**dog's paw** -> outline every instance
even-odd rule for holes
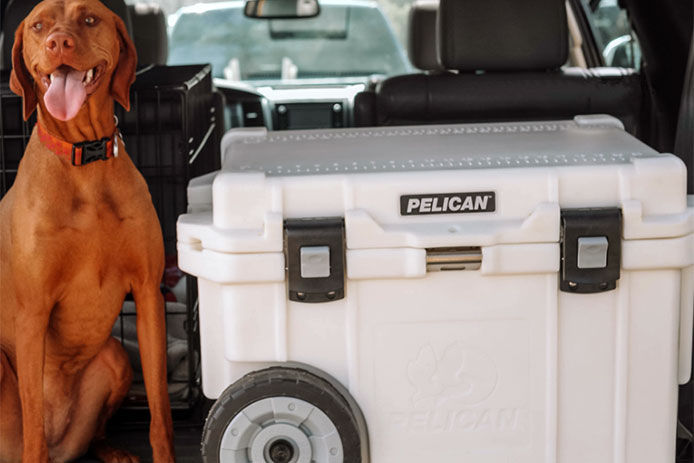
[[[140,463],[139,457],[131,453],[121,449],[115,448],[111,446],[103,440],[92,442],[91,450],[95,457],[105,463]]]

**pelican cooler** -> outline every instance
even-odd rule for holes
[[[203,392],[216,399],[202,437],[205,462],[322,462],[647,463],[674,461],[678,385],[690,379],[694,285],[694,198],[686,196],[686,168],[676,156],[658,153],[625,132],[619,121],[607,116],[584,116],[568,121],[270,132],[260,129],[231,130],[223,139],[223,170],[191,181],[188,191],[189,213],[178,218],[179,267],[199,278]]]

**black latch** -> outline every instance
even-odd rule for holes
[[[344,298],[344,272],[345,264],[344,221],[342,217],[332,218],[289,219],[284,222],[284,241],[288,280],[288,291],[290,300],[304,302],[328,302]]]
[[[72,164],[77,166],[75,156],[77,148],[81,148],[81,160],[79,165],[84,165],[99,160],[107,160],[108,158],[107,149],[110,138],[106,137],[95,141],[88,141],[74,144],[72,150]]]
[[[615,208],[587,208],[561,210],[561,256],[560,289],[567,292],[584,293],[593,293],[611,290],[616,288],[616,282],[620,278],[621,256],[622,221],[621,209]]]

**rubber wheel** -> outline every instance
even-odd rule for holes
[[[361,447],[357,422],[345,398],[327,381],[313,374],[299,368],[274,367],[248,374],[225,390],[211,408],[203,430],[202,441],[202,457],[204,463],[312,463],[360,463]]]

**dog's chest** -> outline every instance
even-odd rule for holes
[[[126,205],[119,202],[117,197],[104,193],[96,203],[90,198],[72,198],[69,205],[63,205],[70,211],[56,227],[60,230],[55,236],[56,240],[52,246],[60,247],[60,252],[64,257],[63,271],[60,275],[62,281],[58,283],[60,295],[51,319],[51,331],[64,349],[74,347],[76,351],[83,351],[85,343],[99,344],[109,336],[114,321],[121,309],[124,297],[131,290],[131,283],[138,272],[138,262],[135,253],[138,237],[142,232],[138,225],[137,215]]]
[[[118,286],[125,288],[132,279],[132,273],[137,270],[138,255],[142,252],[141,242],[146,229],[143,225],[154,209],[142,208],[137,198],[140,192],[133,192],[127,186],[120,189],[107,183],[86,189],[68,188],[65,195],[56,197],[50,204],[42,203],[45,210],[36,215],[42,219],[35,221],[34,237],[32,246],[43,255],[59,257],[60,263],[60,276],[69,291],[84,294],[96,293],[105,294],[104,290],[109,286],[109,294]]]
[[[133,218],[135,212],[128,203],[128,196],[109,185],[102,185],[85,191],[74,191],[67,197],[62,200],[62,209],[68,213],[62,218],[68,225],[85,229],[97,230],[104,227],[110,229],[123,225],[126,219]]]
[[[102,182],[95,182],[87,188],[71,188],[64,197],[58,199],[60,204],[50,218],[58,228],[74,234],[77,242],[85,240],[89,242],[99,241],[109,249],[132,238],[131,234],[149,211],[139,206],[140,202],[138,196],[143,192],[135,191],[128,185],[113,184],[106,180]],[[72,246],[80,244],[73,242]],[[146,190],[144,194],[148,196]]]
[[[111,327],[120,310],[125,296],[132,288],[133,283],[149,270],[149,243],[153,234],[161,236],[146,183],[130,163],[120,159],[111,159],[79,167],[71,167],[63,170],[52,166],[26,164],[33,176],[18,176],[16,198],[13,207],[15,220],[16,240],[15,246],[23,249],[22,254],[37,256],[37,261],[23,260],[15,264],[22,266],[41,264],[46,279],[42,281],[43,289],[54,301],[50,332],[62,344],[62,348],[74,347],[76,352],[83,352],[85,343],[99,345],[109,336]]]

